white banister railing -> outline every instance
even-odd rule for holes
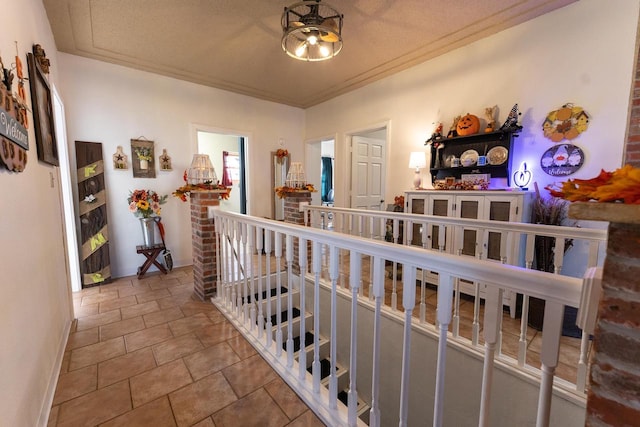
[[[476,258],[487,260],[487,243],[490,234],[500,234],[499,257],[493,261],[533,269],[535,260],[535,246],[537,238],[552,238],[554,274],[562,274],[565,266],[565,245],[569,242],[581,252],[581,265],[570,273],[576,277],[582,277],[589,267],[602,266],[606,245],[606,229],[597,229],[509,222],[478,220],[395,212],[373,211],[321,206],[305,206],[305,217],[307,226],[353,235],[355,230],[359,236],[363,236],[362,229],[344,226],[355,223],[382,224],[383,228],[371,226],[368,238],[416,246],[416,237],[421,248],[431,252],[447,252],[462,255],[464,230],[472,230],[473,247],[482,248],[476,252]],[[485,300],[484,283],[473,278],[471,285],[456,278],[454,282],[454,293],[451,335],[477,349],[480,345],[481,315],[481,300]],[[509,302],[504,298],[502,302],[509,305],[511,317],[515,317],[519,303],[521,315],[516,349],[509,348],[510,355],[504,353],[502,329],[498,330],[494,351],[501,361],[511,362],[520,369],[527,370],[528,347],[531,342],[529,327],[529,301],[532,294],[530,289],[521,293],[522,302],[518,302],[516,294],[505,289],[504,294],[509,296]],[[570,368],[572,372],[562,372],[563,386],[583,396],[585,390],[591,334],[581,334],[580,352]],[[430,271],[423,270],[418,272],[420,287],[418,294],[420,323],[429,323],[426,284],[437,285],[437,277]],[[460,315],[461,295],[473,296],[474,307],[472,319],[469,325],[462,325],[469,330],[467,338],[460,334],[462,320]],[[392,267],[392,284],[389,307],[397,311],[397,270],[395,262]],[[437,318],[431,323],[437,331]],[[433,228],[437,229],[437,239],[433,234]],[[419,230],[419,237],[414,235],[414,230]],[[450,241],[455,234],[456,242]],[[497,319],[502,324],[502,315]],[[464,263],[470,258],[464,256]],[[577,308],[577,304],[568,306]]]
[[[417,395],[412,383],[417,375],[412,359],[412,344],[416,331],[432,335],[438,342],[432,400],[421,404],[432,407],[433,426],[446,424],[445,397],[448,329],[452,319],[454,287],[461,280],[482,284],[486,289],[483,326],[485,346],[485,358],[478,419],[479,425],[490,425],[493,370],[495,366],[495,349],[498,344],[502,308],[500,294],[505,291],[527,294],[546,300],[548,314],[543,332],[542,357],[544,375],[539,398],[537,425],[548,425],[554,372],[560,335],[556,333],[558,306],[579,306],[582,280],[468,257],[461,263],[458,255],[372,240],[376,223],[360,216],[359,224],[373,224],[368,232],[359,225],[357,233],[368,237],[353,236],[220,211],[215,211],[215,218],[220,270],[214,302],[284,379],[328,425],[365,425],[364,418],[373,426],[396,424],[409,425],[412,414],[420,410],[409,403],[425,395]],[[437,333],[413,315],[417,299],[416,279],[425,272],[437,272]],[[381,366],[389,353],[401,353],[398,394],[396,402],[381,399],[381,384],[392,366]],[[391,272],[402,273],[402,286],[398,291],[402,307],[395,311],[385,307],[386,288],[391,286],[385,268],[387,264],[398,266]],[[400,341],[400,347],[383,350],[382,323],[396,318],[403,331],[394,338]],[[360,352],[356,343],[365,336],[370,338],[371,348]],[[338,278],[345,269],[349,278],[347,290],[338,285]],[[292,328],[294,305],[300,311],[298,332]],[[371,295],[359,294],[365,277],[371,285]],[[322,280],[323,260],[328,253],[328,280]],[[361,309],[371,313],[372,321],[358,322]],[[292,337],[296,332],[300,341],[300,349],[294,352]],[[286,300],[282,295],[283,276],[287,278]],[[370,409],[367,418],[358,406],[367,404]],[[360,383],[372,384],[367,392],[358,389]],[[370,367],[370,373],[357,368],[361,362]],[[329,349],[325,352],[323,336],[329,337]],[[388,407],[398,407],[397,417],[389,412]],[[337,397],[344,389],[346,393],[345,403]],[[311,355],[311,372],[307,370],[307,357]],[[313,333],[313,342],[307,346],[307,336]],[[274,328],[272,324],[272,308],[276,308]],[[258,312],[257,321],[246,313]],[[311,324],[307,325],[307,315],[314,316]],[[263,310],[267,312],[265,322],[261,322]],[[322,378],[328,366],[328,381]],[[257,282],[257,293],[249,284]],[[286,306],[286,319],[283,318],[283,302]],[[361,402],[360,396],[369,396],[366,402]],[[263,262],[267,273],[261,276]],[[341,342],[348,343],[341,351]],[[350,304],[339,305],[346,299]],[[286,340],[281,336],[286,329]],[[276,298],[273,307],[271,295]]]

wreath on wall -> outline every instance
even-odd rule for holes
[[[550,112],[546,117],[542,126],[544,136],[557,143],[565,139],[572,140],[588,129],[589,117],[582,107],[576,106],[570,103],[564,105],[559,109]]]

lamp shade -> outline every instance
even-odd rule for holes
[[[336,9],[317,0],[305,0],[286,7],[282,16],[282,27],[283,31],[282,42],[282,48],[291,57],[305,61],[322,61],[336,56],[342,48],[342,28],[343,16]]]
[[[425,152],[411,152],[410,157],[409,164],[409,168],[414,168],[418,169],[425,168],[426,166],[426,156]]]
[[[206,154],[194,154],[190,167],[187,174],[187,179],[189,184],[217,184],[217,177],[214,168],[208,155]]]

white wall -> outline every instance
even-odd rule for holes
[[[165,147],[172,158],[173,172],[158,172],[155,179],[133,178],[131,169],[125,171],[115,170],[107,165],[105,172],[108,203],[111,266],[114,277],[133,275],[143,259],[135,254],[135,246],[142,237],[138,221],[127,209],[126,200],[131,189],[150,188],[162,194],[169,194],[183,184],[182,173],[189,165],[197,145],[190,130],[195,123],[205,127],[237,130],[238,134],[250,135],[247,153],[248,197],[251,201],[249,213],[256,216],[270,217],[273,192],[270,183],[270,152],[279,148],[280,139],[287,141],[287,148],[292,152],[303,153],[304,112],[300,109],[277,104],[123,67],[66,54],[60,53],[61,83],[67,115],[68,138],[71,144],[76,140],[99,142],[103,143],[103,156],[109,160],[119,144],[123,147],[125,153],[130,156],[130,139],[142,136],[154,141],[158,153]],[[189,205],[171,197],[163,207],[162,214],[167,234],[167,246],[171,249],[176,266],[192,264]]]
[[[469,112],[483,118],[483,108],[497,104],[500,109],[498,124],[502,124],[514,103],[518,103],[522,112],[521,121],[525,128],[516,142],[513,165],[519,165],[524,159],[532,167],[535,179],[541,188],[557,180],[540,170],[540,157],[553,143],[542,135],[542,122],[548,113],[569,102],[582,106],[591,117],[589,128],[573,142],[585,152],[585,166],[571,177],[589,178],[597,175],[601,168],[612,170],[621,166],[634,57],[639,0],[618,1],[613,5],[599,0],[582,0],[518,26],[504,31],[342,96],[306,110],[307,117],[306,136],[308,140],[336,133],[336,184],[342,188],[336,190],[336,206],[348,206],[349,158],[345,135],[355,129],[367,128],[373,124],[390,120],[386,196],[389,201],[410,187],[413,173],[406,165],[411,151],[425,150],[424,143],[440,120],[447,130],[454,116]],[[429,181],[426,170],[422,182]]]
[[[38,162],[32,115],[30,114],[28,163],[23,173],[8,172],[4,167],[0,168],[0,341],[0,426],[32,426],[46,424],[68,331],[72,317],[70,286],[66,269],[59,173],[58,167]],[[50,82],[58,83],[60,69],[53,38],[41,0],[2,1],[3,24],[0,51],[5,67],[15,62],[16,48],[14,41],[18,42],[18,54],[24,66],[25,78],[28,72],[26,54],[35,42],[41,44],[51,62]],[[28,102],[31,106],[28,82],[26,86]]]

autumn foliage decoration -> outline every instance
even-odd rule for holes
[[[544,187],[549,191],[552,196],[562,198],[574,202],[574,201],[621,202],[628,204],[640,204],[640,168],[635,168],[630,165],[625,166],[612,172],[607,172],[602,170],[598,176],[591,179],[571,179],[563,183],[560,188],[553,186]]]
[[[228,199],[230,195],[231,188],[221,185],[217,183],[213,184],[207,183],[189,184],[187,178],[187,171],[185,171],[183,175],[183,180],[185,181],[185,185],[181,186],[172,193],[172,195],[180,199],[181,201],[186,202],[192,191],[219,190],[225,190],[219,194],[220,198],[224,200]]]

